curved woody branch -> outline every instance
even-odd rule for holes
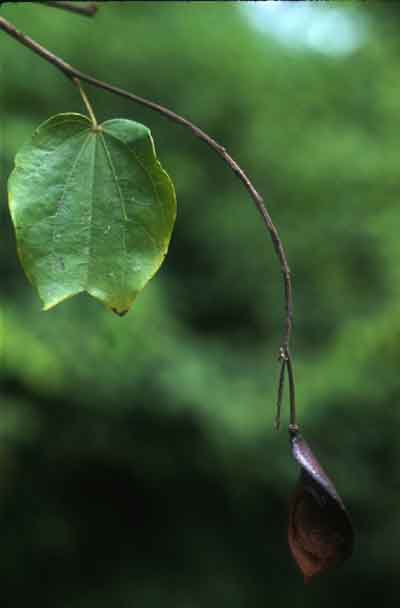
[[[44,1],[40,3],[53,8],[60,9],[83,16],[91,17],[95,15],[98,9],[98,8],[94,2],[80,6],[77,2],[73,2],[63,1]]]
[[[223,146],[189,120],[179,115],[173,111],[155,102],[136,95],[118,87],[97,79],[78,70],[55,55],[28,36],[17,30],[12,24],[0,16],[0,28],[13,38],[53,65],[75,84],[77,79],[130,100],[157,112],[171,121],[187,128],[199,139],[206,143],[231,169],[244,185],[259,212],[270,235],[275,252],[279,261],[283,277],[285,306],[285,322],[282,343],[279,353],[279,359],[285,363],[282,367],[287,370],[289,383],[290,405],[290,424],[291,428],[297,428],[295,394],[295,387],[292,361],[289,347],[292,330],[293,314],[291,275],[285,251],[277,229],[264,203],[263,197],[258,192],[245,172],[230,155]],[[282,391],[281,380],[278,399],[281,399]]]

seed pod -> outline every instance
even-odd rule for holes
[[[297,430],[290,430],[290,438],[293,457],[301,467],[300,476],[290,507],[288,536],[290,548],[293,556],[304,576],[304,580],[307,584],[313,576],[324,572],[332,566],[341,563],[351,555],[353,549],[354,535],[351,521],[344,505],[333,484],[320,465],[307,444]]]

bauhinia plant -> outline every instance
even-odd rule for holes
[[[14,168],[8,182],[9,205],[16,236],[19,258],[27,276],[38,292],[45,310],[78,293],[86,291],[120,316],[128,312],[138,294],[159,268],[167,252],[176,216],[176,201],[173,183],[158,160],[150,130],[144,125],[126,119],[114,118],[99,125],[91,104],[82,86],[83,82],[131,100],[157,112],[169,120],[188,129],[224,161],[243,184],[260,215],[269,234],[282,272],[285,308],[283,339],[279,349],[279,373],[276,426],[280,427],[282,398],[286,379],[289,387],[290,418],[288,427],[293,457],[300,467],[300,476],[290,508],[288,537],[290,549],[306,581],[350,556],[353,548],[353,529],[346,509],[335,488],[299,432],[296,409],[295,383],[290,346],[293,318],[291,274],[283,244],[263,199],[247,175],[225,148],[192,122],[159,104],[81,72],[20,31],[4,18],[0,16],[0,29],[62,72],[80,93],[88,116],[75,113],[58,114],[48,119],[37,128],[31,139],[16,155]],[[92,17],[98,8],[92,3],[83,5],[69,2],[43,2],[44,5]]]

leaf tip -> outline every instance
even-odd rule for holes
[[[113,307],[110,309],[117,315],[121,317],[125,316],[129,311],[129,309],[127,309],[119,310]]]
[[[45,301],[39,294],[42,304],[42,310],[43,312],[47,312],[56,306],[61,300]]]

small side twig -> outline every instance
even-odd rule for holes
[[[278,389],[278,399],[279,409],[283,390],[283,373],[287,368],[289,384],[290,412],[290,425],[297,428],[296,413],[295,387],[292,358],[289,350],[293,319],[292,290],[291,275],[285,251],[277,229],[265,205],[262,197],[244,171],[228,153],[224,147],[192,122],[160,104],[149,100],[86,74],[70,65],[28,36],[17,30],[12,24],[0,16],[0,28],[9,35],[60,70],[64,75],[75,83],[77,79],[130,100],[159,113],[171,121],[188,129],[198,138],[207,144],[231,169],[243,184],[260,214],[265,225],[270,235],[275,252],[280,264],[283,277],[285,309],[285,323],[282,344],[280,350],[280,358],[284,359],[285,364],[281,366],[280,383]]]
[[[281,416],[283,393],[285,376],[286,364],[286,360],[285,356],[284,356],[281,351],[279,359],[281,363],[280,366],[277,398],[276,411],[275,426],[276,430],[280,430],[281,422]]]
[[[97,5],[94,2],[81,6],[77,2],[59,1],[44,1],[40,3],[54,8],[61,9],[70,12],[84,16],[91,17],[95,15],[98,9]]]
[[[290,420],[289,429],[291,430],[298,431],[297,415],[296,408],[295,385],[293,366],[292,359],[288,350],[287,349],[286,353],[286,367],[288,375],[289,387],[290,414]]]

